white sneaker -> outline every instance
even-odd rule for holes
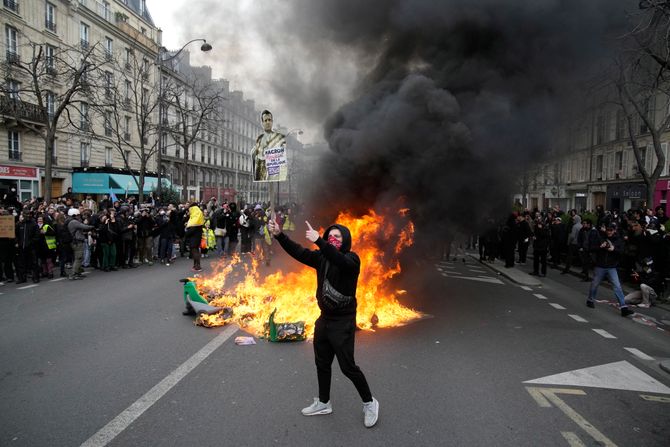
[[[364,423],[365,427],[369,428],[375,425],[378,419],[379,409],[379,402],[373,397],[372,401],[363,404],[364,419]]]
[[[319,415],[323,415],[332,413],[332,407],[330,401],[326,403],[320,402],[318,398],[314,398],[313,404],[308,407],[301,409],[302,414],[306,416]]]

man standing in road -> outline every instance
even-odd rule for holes
[[[287,253],[300,262],[315,269],[317,273],[317,288],[316,295],[321,314],[316,321],[313,341],[319,391],[319,397],[314,399],[313,404],[303,409],[302,414],[306,416],[328,414],[332,413],[332,406],[330,402],[331,368],[334,357],[337,357],[341,370],[354,384],[363,402],[364,425],[369,428],[375,425],[378,419],[379,403],[372,395],[366,379],[363,373],[354,361],[354,352],[356,321],[356,294],[357,282],[360,271],[360,259],[351,249],[352,238],[348,228],[338,224],[332,225],[324,232],[323,238],[307,223],[306,239],[318,246],[318,250],[310,250],[291,240],[281,229],[275,220],[271,219],[268,223],[268,229]]]
[[[595,270],[586,304],[590,308],[595,308],[595,300],[598,286],[607,275],[613,287],[615,295],[619,302],[622,318],[634,314],[627,306],[616,268],[623,248],[623,242],[616,233],[616,225],[611,223],[607,225],[604,236],[602,234],[590,248],[591,252],[595,254]]]

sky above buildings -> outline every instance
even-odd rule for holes
[[[332,52],[333,48],[314,49],[295,37],[290,29],[286,29],[287,17],[293,13],[285,4],[276,0],[253,1],[249,0],[147,0],[147,6],[157,27],[163,29],[163,45],[170,50],[178,49],[191,39],[204,38],[213,45],[213,51],[201,54],[197,44],[190,45],[192,64],[212,66],[214,78],[224,78],[231,81],[231,89],[242,90],[246,98],[254,100],[259,110],[266,109],[273,111],[276,123],[286,128],[304,130],[301,140],[306,143],[323,141],[323,124],[334,111],[351,98],[360,71],[355,60],[340,50]]]

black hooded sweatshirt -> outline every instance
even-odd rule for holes
[[[360,270],[360,258],[351,249],[352,238],[349,229],[343,226],[335,224],[326,229],[323,237],[319,237],[315,243],[319,250],[310,250],[293,241],[286,234],[281,233],[275,237],[286,252],[298,261],[317,270],[317,284],[316,297],[322,316],[332,318],[355,317],[357,303],[355,298],[358,278]],[[330,284],[339,292],[345,295],[355,297],[348,305],[337,309],[332,309],[324,305],[322,294],[324,276],[327,261],[329,264],[327,277]],[[332,228],[338,228],[342,235],[342,245],[340,251],[324,239]]]

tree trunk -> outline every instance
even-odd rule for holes
[[[140,204],[144,203],[144,196],[143,191],[145,180],[145,171],[146,167],[144,162],[142,162],[140,171],[139,175],[138,188],[138,204]]]
[[[183,177],[182,175],[183,181],[183,190],[182,188],[183,199],[186,203],[189,200],[188,193],[189,178],[188,159],[188,148],[184,146],[184,156]]]
[[[52,171],[53,151],[55,136],[49,133],[45,141],[45,158],[44,179],[45,177],[44,186],[44,201],[47,205],[51,203],[52,175]]]

